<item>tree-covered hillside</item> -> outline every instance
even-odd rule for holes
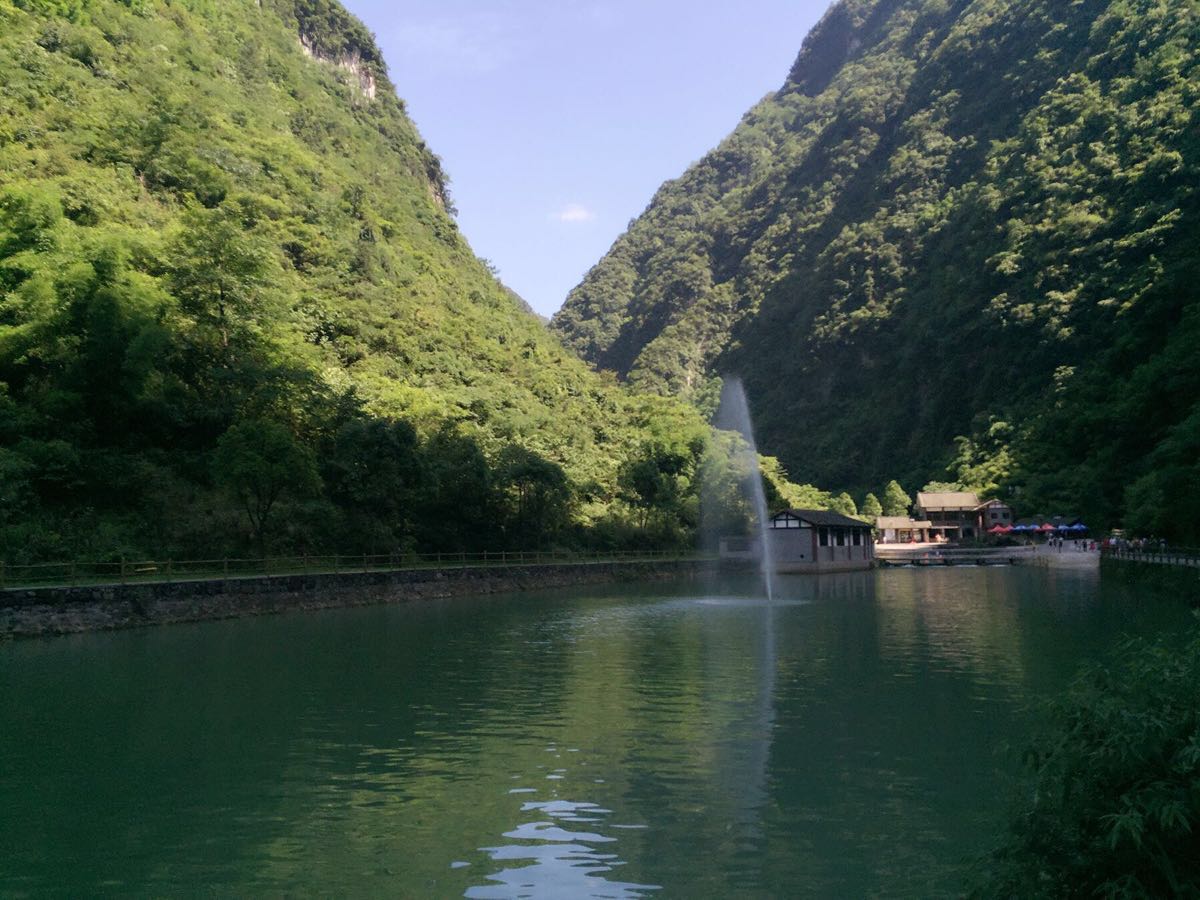
[[[911,485],[936,477],[1007,490],[1025,512],[1075,512],[1094,521],[1200,541],[1194,510],[1200,502],[1200,319],[1200,204],[1200,3],[1184,0],[840,0],[809,35],[784,86],[757,105],[718,148],[657,194],[648,208],[572,293],[553,324],[588,360],[641,386],[706,402],[716,373],[734,372],[746,381],[762,445],[801,479],[860,490],[897,475]]]
[[[542,546],[646,539],[620,475],[660,447],[683,456],[669,479],[684,497],[707,438],[701,418],[677,404],[631,396],[572,356],[476,258],[454,225],[441,166],[405,114],[369,32],[332,0],[0,0],[0,560],[151,554],[191,555],[307,548],[360,552]],[[685,534],[691,514],[683,500],[656,506],[660,541]]]

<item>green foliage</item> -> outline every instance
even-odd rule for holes
[[[715,485],[717,479],[726,478],[716,491],[730,495],[725,502],[738,505],[737,493],[734,486],[742,474],[733,470],[734,456],[724,454],[722,441],[710,444],[707,435],[699,432],[689,434],[670,434],[659,430],[654,439],[644,443],[637,454],[627,459],[618,470],[618,495],[633,513],[637,533],[645,540],[668,546],[678,546],[687,542],[690,532],[699,522],[699,482],[704,481],[707,488]]]
[[[440,164],[421,139],[386,77],[381,56],[366,28],[332,0],[266,0],[256,3],[0,0],[0,464],[0,559],[19,561],[89,555],[209,555],[257,548],[394,552],[610,542],[630,518],[618,471],[648,443],[690,442],[707,432],[701,416],[673,401],[632,396],[572,357],[471,252],[452,219]],[[690,540],[698,501],[689,477],[645,515],[659,526],[630,540]]]
[[[908,515],[909,509],[913,502],[911,498],[897,481],[893,480],[886,485],[881,502],[883,516],[903,516]]]
[[[540,548],[548,546],[566,527],[570,518],[571,489],[564,471],[560,466],[525,448],[513,445],[505,448],[497,460],[496,475],[498,486],[504,499],[506,527],[512,546]]]
[[[266,300],[271,286],[279,281],[276,261],[267,242],[251,232],[236,210],[223,205],[211,210],[193,208],[185,210],[181,217],[181,230],[167,249],[169,290],[178,300],[182,311],[191,317],[203,328],[217,333],[223,353],[229,349],[231,329],[237,335],[253,330],[257,323],[275,318]]]
[[[1013,472],[1013,459],[1011,445],[1013,429],[1007,422],[993,420],[976,439],[961,436],[954,438],[957,449],[956,459],[950,467],[958,476],[959,490],[971,490],[982,496],[994,496],[1001,491],[1003,486],[1010,483]]]
[[[920,488],[920,492],[959,492],[969,490],[962,483],[958,482],[934,481],[930,481]]]
[[[873,522],[879,516],[883,514],[883,509],[881,504],[877,497],[872,493],[867,493],[859,511],[862,516],[869,521]]]
[[[1055,703],[1048,714],[1055,728],[1029,750],[1029,762],[1037,782],[1033,797],[1013,823],[1010,838],[991,858],[974,893],[982,897],[1182,897],[1200,894],[1200,854],[1196,853],[1200,816],[1200,640],[1194,638],[1183,650],[1141,643],[1128,646],[1117,666],[1090,669],[1075,685],[1068,697]]]
[[[1121,522],[1200,542],[1196,516],[1185,513],[1199,474],[1190,444],[1200,396],[1200,314],[1195,287],[1200,281],[1199,53],[1193,3],[1174,0],[1091,0],[1087,2],[842,0],[810,35],[783,87],[749,111],[730,137],[677,180],[668,183],[571,295],[552,325],[586,358],[638,385],[708,403],[711,373],[740,374],[756,411],[757,440],[800,479],[858,491],[897,476],[910,485],[949,479],[985,493],[1005,492],[1031,511],[1077,510],[1097,527]]]
[[[706,450],[701,464],[700,481],[702,490],[703,530],[706,536],[749,533],[755,514],[751,504],[756,465],[769,515],[785,509],[806,509],[829,510],[838,508],[838,498],[812,485],[793,483],[778,459],[760,455],[755,459],[741,436],[734,432],[718,431]],[[843,508],[853,509],[854,505],[851,499]]]
[[[759,466],[763,477],[768,506],[773,513],[788,508],[826,510],[833,509],[833,499],[829,493],[809,484],[796,484],[791,481],[783,466],[777,458],[759,455]]]
[[[753,474],[753,462],[748,445],[737,431],[716,430],[700,461],[698,480],[701,488],[700,505],[702,535],[711,541],[722,535],[744,534],[749,532],[754,516],[749,500]],[[772,480],[763,478],[769,502],[773,510],[784,505],[771,495]],[[715,544],[704,549],[711,551],[716,549]]]
[[[496,547],[496,502],[494,473],[478,441],[458,428],[444,424],[425,444],[427,488],[423,493],[419,509],[421,549],[445,551],[474,551]]]
[[[328,547],[348,544],[375,554],[413,549],[422,493],[430,479],[416,430],[406,422],[354,417],[345,422],[320,447],[320,469],[326,496],[336,512],[332,519],[333,533],[321,536],[321,546]]]
[[[683,493],[685,481],[694,460],[680,448],[657,443],[645,445],[638,456],[626,461],[621,468],[618,478],[626,500],[632,506],[639,510],[643,526],[651,510],[667,508],[678,502]]]
[[[832,499],[830,507],[832,510],[847,516],[853,517],[858,515],[858,509],[852,497],[847,492],[841,492]]]
[[[214,478],[233,492],[248,518],[260,551],[265,553],[270,532],[271,514],[285,492],[301,497],[317,490],[319,483],[315,461],[311,453],[296,441],[285,427],[275,422],[257,420],[236,423],[218,440],[213,457]]]

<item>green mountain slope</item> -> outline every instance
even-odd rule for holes
[[[405,114],[369,32],[332,0],[0,0],[0,560],[71,554],[230,552],[255,535],[258,550],[530,547],[571,540],[572,529],[609,518],[617,507],[618,468],[647,438],[651,419],[684,444],[703,431],[699,418],[675,405],[631,397],[572,356],[476,258],[454,225],[441,168]]]
[[[585,357],[643,387],[705,399],[713,373],[736,372],[746,381],[763,446],[803,479],[851,489],[871,488],[896,474],[912,485],[949,475],[974,485],[1003,485],[1025,511],[1080,511],[1099,521],[1200,539],[1191,511],[1200,497],[1200,365],[1198,186],[1200,182],[1200,5],[1192,0],[844,0],[834,5],[807,39],[784,86],[757,105],[717,149],[658,192],[648,208],[572,293],[552,325]]]

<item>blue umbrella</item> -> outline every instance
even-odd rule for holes
[[[1068,527],[1070,531],[1087,531],[1088,527],[1082,523],[1076,523]]]

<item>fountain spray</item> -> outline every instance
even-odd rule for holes
[[[737,432],[743,439],[744,469],[748,474],[748,493],[755,516],[758,541],[760,569],[767,599],[773,602],[775,570],[771,545],[769,541],[767,508],[757,450],[746,396],[741,380],[735,377],[724,377],[719,408],[714,423],[718,428]]]

